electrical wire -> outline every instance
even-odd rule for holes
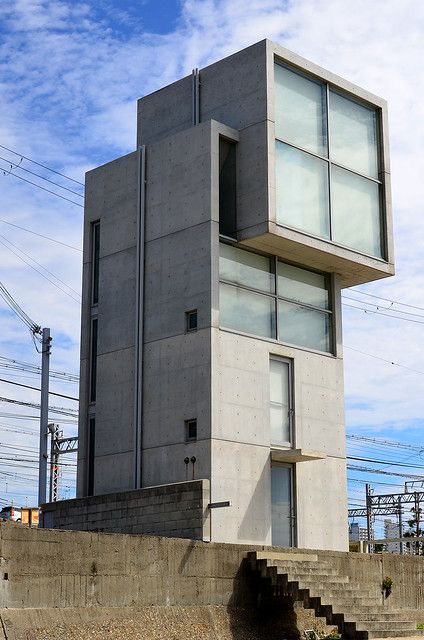
[[[55,243],[82,253],[82,249],[68,244],[61,241],[34,231],[3,219],[0,219],[0,222],[16,228],[39,237],[43,238]]]
[[[0,378],[0,382],[9,384],[24,388],[25,388],[41,392],[41,389],[36,387],[30,386]],[[51,391],[48,391],[49,395],[53,395],[59,397],[79,402],[79,398],[69,396]]]
[[[406,369],[417,374],[424,375],[424,372],[390,360],[388,360],[379,356],[374,355],[346,345],[344,345],[344,348],[354,351],[361,354],[375,359],[380,360],[391,365]]]
[[[41,327],[35,324],[29,316],[24,312],[5,287],[1,281],[0,283],[0,295],[11,309],[26,325],[33,334],[41,334]]]
[[[418,324],[424,324],[424,321],[413,320],[408,318],[404,318],[390,314],[379,312],[381,311],[375,311],[352,305],[351,305],[347,303],[342,303],[343,306],[363,311],[364,313],[377,315],[381,315],[386,317],[390,317],[407,322]]]
[[[17,405],[24,406],[36,409],[40,409],[40,405],[36,403],[27,402],[8,398],[4,397],[0,397],[0,402],[3,402]],[[73,416],[77,415],[77,410],[72,409],[68,408],[62,407],[49,406],[49,412],[73,417]]]
[[[83,205],[72,200],[55,192],[50,190],[27,179],[14,173],[8,173],[8,170],[1,166],[0,167],[0,171],[2,171],[5,177],[9,176],[15,177],[50,194],[54,195],[75,205],[83,208]]]
[[[349,290],[360,294],[363,295],[374,298],[383,300],[397,305],[415,309],[418,310],[424,311],[424,307],[417,306],[408,304],[393,300],[380,296],[359,290],[354,288],[350,288]]]
[[[12,150],[3,145],[0,144],[0,148],[4,149],[11,153],[43,168],[62,177],[71,181],[84,187],[84,184],[68,176],[34,160],[22,154]]]
[[[18,169],[26,172],[47,182],[53,185],[79,197],[84,198],[84,196],[78,192],[72,190],[43,176],[30,170],[20,166],[20,163],[15,163],[8,159],[0,156],[0,160],[10,163],[10,170],[8,176],[12,174],[13,169]]]
[[[342,296],[342,300],[348,300],[357,302],[360,304],[364,304],[376,308],[377,311],[387,310],[388,311],[392,311],[395,313],[422,318],[424,319],[424,315],[411,312],[398,310],[391,307],[391,306],[387,307],[378,305],[374,303],[369,302],[355,298],[350,297],[344,294]]]
[[[11,368],[15,367],[19,370],[27,371],[31,371],[38,374],[41,373],[41,367],[32,363],[28,363],[14,359],[8,358],[5,356],[0,356],[0,366],[8,366],[6,365],[1,365],[1,361],[8,363],[11,367]],[[79,382],[79,376],[75,374],[68,372],[63,372],[55,370],[50,370],[50,377],[62,379],[63,376],[67,381]]]
[[[26,264],[45,279],[58,289],[67,295],[76,302],[80,304],[80,299],[76,298],[53,280],[52,280],[15,251],[7,244],[0,239],[0,243],[4,246]],[[78,296],[81,295],[68,285],[57,276],[56,276],[33,258],[27,254],[4,236],[0,234],[0,238],[1,238],[14,247],[21,253],[26,256],[45,271],[72,291]]]

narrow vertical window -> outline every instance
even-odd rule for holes
[[[99,280],[99,260],[100,238],[100,222],[95,222],[92,226],[92,299],[91,301],[92,305],[98,304]]]
[[[96,400],[97,367],[97,353],[98,331],[98,318],[93,318],[91,326],[91,340],[90,363],[90,402],[95,402]]]
[[[234,238],[236,237],[236,143],[220,138],[219,141],[219,229],[221,234]]]
[[[95,447],[95,417],[91,417],[89,420],[89,427],[88,450],[88,478],[87,495],[93,495],[94,491],[94,469]]]
[[[284,445],[290,446],[292,443],[292,416],[293,412],[292,405],[292,385],[291,362],[287,360],[271,358],[270,363],[270,438],[271,444]]]

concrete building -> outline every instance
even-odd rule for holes
[[[79,445],[77,496],[82,497],[205,478],[210,484],[210,503],[230,502],[229,506],[210,509],[210,536],[213,541],[268,544],[342,550],[348,548],[341,313],[341,289],[393,275],[393,259],[386,102],[271,42],[264,40],[138,100],[137,150],[86,174]]]
[[[399,523],[394,522],[389,519],[384,519],[384,537],[387,539],[394,538],[398,538],[402,535],[399,530]],[[400,553],[400,542],[389,542],[385,544],[385,551],[392,553]]]
[[[363,541],[368,539],[368,532],[366,527],[362,527],[356,522],[352,522],[349,527],[349,542],[356,542]],[[373,531],[371,531],[371,538],[375,537]]]

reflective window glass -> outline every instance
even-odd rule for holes
[[[296,267],[279,261],[277,264],[278,288],[278,295],[298,302],[302,302],[325,309],[328,309],[329,299],[325,276],[314,272]]]
[[[275,68],[275,123],[276,137],[309,150],[319,155],[327,156],[326,115],[326,86],[308,79],[276,63]]]
[[[290,547],[293,543],[293,525],[294,521],[293,517],[292,492],[292,468],[288,466],[275,466],[273,465],[271,469],[271,509],[272,545],[277,546]]]
[[[271,443],[278,444],[290,444],[291,439],[290,426],[290,394],[289,363],[281,360],[271,359],[270,362],[270,437]]]
[[[331,160],[366,175],[377,178],[378,176],[377,139],[376,111],[340,95],[334,92],[330,92],[330,105],[329,114],[331,147],[330,152]]]
[[[246,286],[266,292],[274,292],[274,277],[270,272],[270,258],[253,253],[226,244],[220,243],[220,259],[219,263],[220,273],[220,279]]]
[[[276,146],[276,207],[277,223],[299,229],[321,237],[329,238],[329,203],[328,166],[327,162],[277,141]]]
[[[278,307],[279,339],[284,342],[291,344],[325,352],[331,352],[331,319],[329,314],[296,304],[279,300]]]
[[[274,298],[252,292],[229,285],[220,284],[220,325],[226,328],[236,330],[242,332],[270,338],[275,338],[275,307]]]
[[[343,169],[333,166],[332,171],[332,199],[333,221],[333,238],[335,242],[345,245],[363,253],[377,257],[382,257],[379,191],[379,185],[373,181],[363,178]]]

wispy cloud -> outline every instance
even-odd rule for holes
[[[385,282],[375,283],[364,289],[382,296],[420,306],[424,281],[421,252],[424,157],[424,104],[420,97],[424,92],[423,58],[424,4],[418,0],[359,0],[353,4],[347,0],[251,0],[182,0],[178,18],[155,34],[148,29],[143,11],[152,11],[155,3],[145,2],[127,12],[114,1],[97,3],[49,0],[13,0],[0,4],[0,143],[82,181],[84,171],[135,148],[135,99],[189,73],[194,66],[202,67],[266,36],[389,100],[395,229],[398,276]],[[415,425],[423,414],[422,376],[346,349],[347,420],[357,428],[390,430],[404,424]],[[4,247],[0,246],[1,279],[35,321],[51,326],[54,336],[53,367],[78,371],[79,306]],[[81,244],[82,210],[0,172],[0,217],[76,245]],[[373,315],[345,308],[344,342],[362,351],[423,370],[423,326]],[[75,289],[80,287],[80,256],[74,252],[0,223],[0,232]],[[1,355],[39,362],[25,329],[0,305]],[[15,162],[20,158],[0,149],[0,155]],[[13,397],[24,397],[17,389]]]

